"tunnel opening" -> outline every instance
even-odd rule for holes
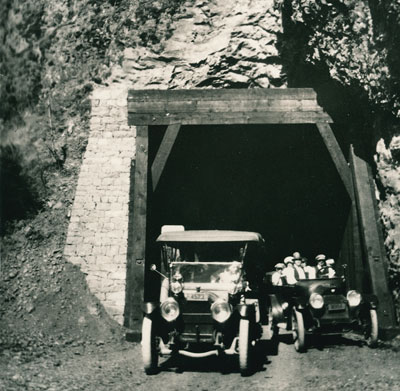
[[[265,238],[268,251],[268,263],[272,265],[298,250],[312,262],[317,254],[322,253],[334,258],[339,257],[351,202],[330,155],[315,125],[197,125],[193,126],[182,126],[157,187],[151,197],[148,210],[148,250],[152,257],[157,257],[158,251],[154,243],[163,225],[184,225],[186,229],[224,229],[257,231]],[[149,163],[153,160],[166,128],[153,126],[149,129]]]

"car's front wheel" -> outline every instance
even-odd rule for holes
[[[373,348],[377,346],[378,336],[378,322],[377,311],[374,309],[370,309],[369,312],[369,317],[366,321],[365,331],[365,335],[366,341],[369,347]]]
[[[158,359],[157,342],[154,330],[153,322],[149,317],[144,317],[142,327],[142,339],[141,343],[142,347],[142,356],[145,373],[149,375],[156,372],[158,365]]]
[[[298,352],[304,352],[305,350],[305,331],[303,315],[300,311],[296,310],[296,308],[293,308],[292,317],[292,327],[293,341],[295,349]]]
[[[251,351],[250,328],[250,324],[249,320],[245,319],[241,319],[239,326],[239,363],[240,373],[243,375],[247,375],[251,370]]]

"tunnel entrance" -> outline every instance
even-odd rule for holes
[[[125,314],[125,326],[140,333],[143,299],[149,298],[153,290],[150,266],[159,256],[154,242],[164,224],[184,225],[188,229],[226,229],[255,231],[261,233],[266,240],[271,266],[296,250],[312,260],[318,252],[337,258],[337,266],[348,264],[347,285],[366,293],[374,293],[380,302],[378,313],[380,325],[389,327],[395,324],[394,307],[388,288],[384,246],[378,215],[371,169],[350,145],[349,159],[345,157],[330,126],[332,119],[319,105],[314,89],[158,90],[128,91],[128,124],[136,126],[136,156],[132,172],[132,189],[129,228]]]
[[[151,198],[150,217],[148,221],[149,242],[153,243],[164,224],[182,224],[187,229],[228,229],[260,232],[266,240],[271,265],[298,250],[311,261],[319,252],[338,259],[351,202],[328,151],[315,126],[309,125],[213,125],[209,126],[182,126],[157,187]],[[163,130],[158,127],[150,127],[149,136],[150,163],[159,147]]]

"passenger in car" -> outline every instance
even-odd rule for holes
[[[315,279],[316,277],[316,268],[312,266],[308,265],[308,260],[306,257],[302,257],[302,261],[301,264],[306,274],[306,278],[309,279]]]
[[[326,265],[326,255],[322,254],[318,254],[315,259],[317,263],[316,272],[316,277],[319,278],[323,278],[328,277],[328,271]]]
[[[275,271],[272,275],[271,280],[273,285],[278,286],[286,285],[286,278],[283,272],[285,267],[286,266],[282,263],[277,263],[275,266]]]
[[[297,281],[306,279],[306,275],[305,271],[302,266],[302,258],[299,252],[295,252],[293,255],[294,263],[294,276],[296,280]]]
[[[335,263],[334,259],[330,258],[331,259],[327,259],[325,263],[326,263],[326,267],[328,276],[328,278],[335,278],[336,274],[336,272],[333,266]]]
[[[286,278],[287,283],[290,284],[295,284],[297,281],[295,277],[294,268],[294,264],[293,266],[294,261],[293,256],[289,256],[284,259],[285,268],[283,271],[283,273]]]

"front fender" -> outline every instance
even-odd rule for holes
[[[276,295],[270,295],[270,300],[271,312],[273,319],[275,323],[283,322],[285,319],[285,311],[282,305],[282,304]],[[288,304],[286,304],[287,308]]]
[[[304,297],[294,297],[293,300],[293,304],[296,308],[297,309],[305,309],[308,303],[308,298]]]
[[[142,311],[143,311],[145,315],[149,315],[153,314],[155,310],[159,307],[159,303],[155,302],[145,302],[143,303],[142,304]]]
[[[254,318],[255,316],[255,309],[254,305],[250,304],[238,304],[237,307],[238,312],[241,318],[246,319]]]
[[[377,309],[378,305],[378,299],[376,295],[372,294],[365,294],[364,293],[363,298],[364,306],[365,304],[368,308],[369,309]]]

